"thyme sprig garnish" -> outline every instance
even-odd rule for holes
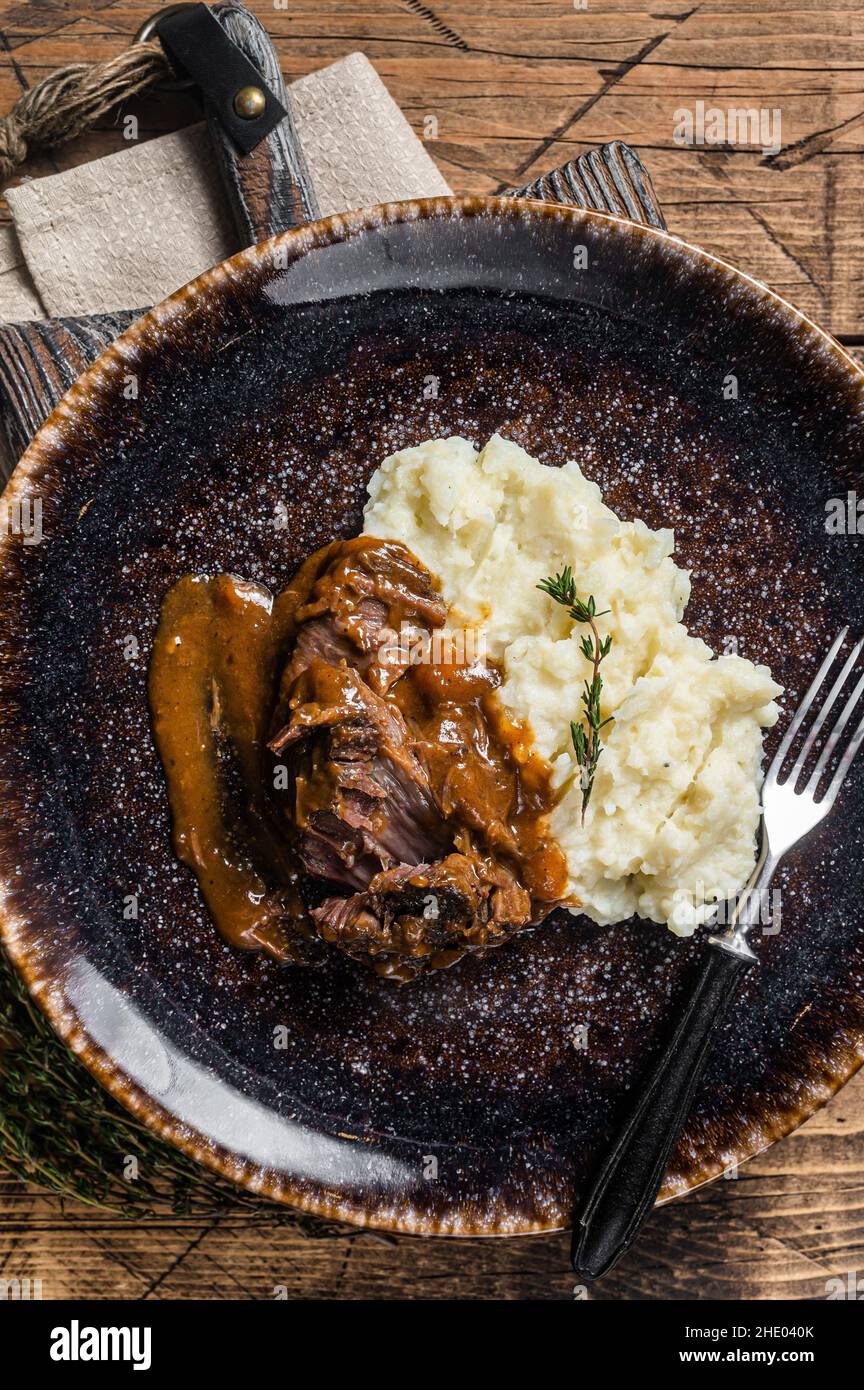
[[[609,654],[612,642],[611,634],[602,640],[594,620],[611,611],[607,609],[598,613],[593,595],[583,602],[578,596],[571,566],[567,565],[562,572],[544,579],[537,587],[567,609],[570,616],[575,622],[589,626],[590,634],[583,635],[580,644],[582,653],[592,664],[592,678],[585,681],[582,698],[585,711],[582,724],[570,720],[571,739],[579,768],[582,791],[582,819],[583,825],[593,786],[596,769],[603,749],[600,738],[601,730],[614,719],[611,715],[602,720],[600,701],[603,685],[599,670],[601,661]]]

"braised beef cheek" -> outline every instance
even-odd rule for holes
[[[282,960],[311,965],[326,956],[327,942],[389,977],[404,981],[495,945],[547,915],[566,896],[566,863],[547,826],[554,800],[548,764],[532,751],[530,731],[509,721],[497,693],[501,672],[479,652],[476,630],[446,628],[448,613],[435,579],[403,545],[364,536],[334,543],[313,555],[275,601],[260,587],[226,576],[181,579],[164,601],[149,674],[154,731],[168,782],[176,853],[195,870],[215,924],[234,945],[268,950]]]

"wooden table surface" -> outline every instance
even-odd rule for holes
[[[672,230],[722,254],[776,288],[852,345],[864,345],[864,252],[859,231],[864,187],[864,0],[700,0],[666,0],[653,11],[625,0],[501,0],[289,0],[285,10],[263,0],[246,0],[274,36],[289,81],[357,49],[364,50],[419,134],[428,115],[437,117],[438,135],[427,147],[456,192],[492,192],[531,178],[597,143],[620,137],[640,149]],[[566,1299],[574,1297],[565,1236],[457,1242],[384,1238],[366,1233],[312,1240],[287,1227],[163,1218],[129,1224],[8,1181],[0,1184],[0,1279],[40,1278],[44,1298],[270,1298],[278,1288],[291,1298]],[[595,1299],[824,1299],[831,1279],[864,1274],[864,1075],[860,1075],[796,1134],[742,1168],[736,1180],[718,1183],[654,1213],[642,1243],[592,1295]],[[19,93],[62,64],[109,58],[121,50],[152,8],[139,0],[4,0],[0,5],[0,110],[7,111]],[[780,150],[673,143],[675,111],[710,106],[780,111]],[[119,149],[124,142],[113,118],[51,156],[32,160],[21,172],[37,176]],[[197,118],[188,100],[147,98],[135,104],[143,139]]]

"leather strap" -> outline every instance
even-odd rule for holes
[[[259,71],[244,53],[233,43],[218,20],[205,4],[196,4],[162,16],[154,28],[174,69],[190,77],[198,88],[208,114],[216,117],[241,154],[249,155],[287,114],[281,102],[265,84]],[[234,106],[238,92],[251,88],[260,93],[264,104],[259,115],[245,119]]]
[[[254,245],[284,230],[316,219],[320,213],[304,154],[295,129],[290,94],[285,90],[278,57],[268,34],[255,16],[234,0],[222,0],[214,6],[212,13],[229,38],[255,68],[261,82],[280,98],[286,114],[250,154],[241,154],[215,112],[208,110],[208,129],[239,235],[238,247]]]

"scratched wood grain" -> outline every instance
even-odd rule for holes
[[[624,138],[642,151],[673,230],[741,264],[852,341],[864,342],[864,261],[860,233],[864,167],[864,0],[738,0],[666,0],[654,13],[631,0],[589,0],[584,10],[566,0],[432,0],[290,0],[284,10],[266,0],[246,0],[273,34],[289,81],[362,47],[421,136],[428,116],[438,124],[428,148],[457,192],[490,192],[529,178],[603,140]],[[360,1233],[313,1241],[278,1225],[177,1220],[167,1215],[132,1224],[66,1204],[10,1180],[0,1182],[0,1280],[41,1279],[44,1298],[272,1298],[278,1288],[294,1298],[572,1300],[566,1237],[454,1242],[395,1239]],[[736,1180],[715,1184],[655,1213],[641,1243],[593,1295],[597,1299],[819,1299],[832,1279],[864,1278],[864,1080],[860,1075],[796,1134],[742,1168]],[[59,64],[112,57],[156,6],[155,0],[50,0],[12,4],[0,2],[0,110]],[[672,137],[678,109],[710,106],[780,110],[782,149],[676,145]],[[111,119],[54,155],[32,160],[21,173],[39,176],[124,147],[119,120]],[[148,97],[132,104],[142,140],[198,118],[190,98]]]

